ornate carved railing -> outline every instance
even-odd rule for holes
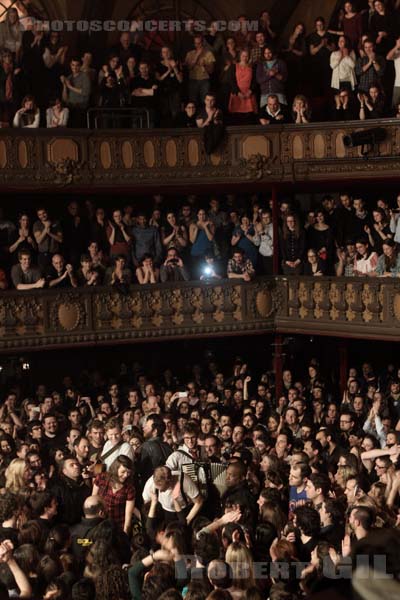
[[[17,190],[61,189],[65,186],[81,190],[106,189],[119,190],[164,187],[185,188],[189,185],[210,183],[219,184],[234,184],[250,182],[290,183],[313,180],[330,181],[337,179],[375,179],[381,175],[397,177],[400,166],[400,130],[398,121],[388,119],[379,121],[335,123],[320,123],[298,126],[292,125],[267,127],[257,126],[228,128],[223,144],[213,155],[207,156],[204,150],[201,131],[196,129],[146,130],[42,130],[31,131],[0,129],[0,185]],[[387,139],[379,145],[379,156],[370,156],[368,160],[362,159],[360,148],[345,149],[342,136],[357,130],[369,129],[378,125],[387,129]]]
[[[275,326],[278,331],[284,332],[327,335],[334,336],[400,340],[400,280],[384,278],[358,278],[301,277],[297,278],[276,278],[276,293],[280,300],[275,318]]]
[[[146,339],[152,340],[196,336],[209,336],[245,332],[261,332],[272,331],[275,309],[273,292],[274,280],[261,279],[244,285],[237,282],[225,281],[215,285],[197,282],[177,285],[167,284],[148,286],[132,286],[128,293],[120,293],[111,288],[102,288],[41,291],[33,293],[13,292],[3,294],[0,298],[0,351],[16,349],[31,350],[45,347],[130,342]]]
[[[0,351],[31,350],[47,347],[104,344],[203,336],[282,332],[393,340],[400,341],[400,279],[386,279],[279,277],[275,279],[260,278],[248,284],[225,280],[217,284],[207,284],[198,282],[149,286],[132,286],[126,294],[107,288],[38,291],[34,293],[11,292],[0,295]]]

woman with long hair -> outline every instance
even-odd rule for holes
[[[102,473],[95,478],[92,495],[100,495],[104,500],[109,518],[117,523],[120,528],[127,533],[130,531],[133,512],[135,504],[135,490],[131,480],[133,475],[134,466],[132,461],[124,455],[120,455],[115,460],[107,473]]]
[[[400,277],[400,255],[397,244],[391,239],[386,239],[388,240],[383,241],[382,248],[383,254],[379,257],[377,266],[376,271],[379,277]]]
[[[173,211],[168,211],[165,222],[161,229],[161,239],[162,243],[167,249],[172,247],[177,249],[180,254],[187,247],[188,241],[188,236],[186,228],[183,224],[179,224],[176,216]]]
[[[307,229],[307,242],[308,248],[313,248],[317,253],[318,258],[321,260],[325,267],[325,271],[328,271],[333,264],[334,239],[331,228],[326,222],[326,216],[324,210],[320,209],[315,212],[315,222]]]
[[[360,102],[360,109],[359,116],[360,120],[373,119],[377,119],[386,116],[386,101],[384,92],[380,87],[374,84],[369,87],[368,94],[362,93],[362,92],[357,95]]]
[[[289,37],[287,47],[283,49],[284,55],[288,70],[287,90],[290,101],[295,95],[295,94],[302,90],[301,86],[304,86],[304,65],[307,54],[307,47],[306,42],[305,27],[302,22],[295,23],[295,25]]]
[[[0,48],[9,50],[12,53],[14,61],[19,61],[21,51],[23,30],[20,23],[18,11],[14,8],[9,8],[6,14],[5,20],[0,23]]]
[[[231,66],[232,89],[229,101],[228,110],[238,122],[240,117],[240,123],[250,122],[252,115],[257,114],[257,104],[256,97],[254,93],[254,76],[253,69],[250,63],[250,55],[248,49],[243,49],[240,53],[239,61]]]
[[[243,544],[238,542],[233,542],[228,546],[225,557],[226,563],[230,566],[232,573],[232,587],[228,590],[231,594],[234,600],[241,600],[246,598],[246,590],[254,586],[255,584],[253,558],[251,553],[247,547]]]
[[[338,50],[332,51],[330,58],[330,66],[332,70],[331,88],[336,92],[343,89],[354,90],[356,85],[356,79],[355,70],[356,58],[354,50],[351,49],[351,45],[348,39],[344,36],[340,36],[338,42]]]
[[[30,478],[31,472],[24,459],[14,458],[10,463],[5,472],[5,490],[15,494],[26,494],[29,492],[28,487],[28,483]]]
[[[368,242],[368,241],[363,238],[356,241],[356,248],[357,252],[354,261],[354,276],[376,276],[376,269],[378,261],[378,255],[376,252],[372,251]]]
[[[256,243],[258,239],[255,229],[247,215],[243,215],[240,220],[240,226],[234,228],[232,235],[231,242],[231,246],[241,248],[245,253],[246,257],[252,262],[254,269],[257,266],[258,250]]]
[[[38,128],[40,121],[40,111],[36,104],[34,97],[31,95],[27,95],[22,99],[21,107],[15,114],[13,122],[13,127],[20,128]]]
[[[383,250],[383,245],[386,241],[390,241],[392,239],[393,235],[390,229],[389,220],[385,211],[381,208],[377,207],[372,211],[373,221],[372,227],[365,226],[365,230],[368,236],[371,246],[378,255],[381,255]]]

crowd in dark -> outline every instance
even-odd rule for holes
[[[305,214],[294,201],[282,199],[279,203],[278,228],[278,243],[274,243],[271,199],[263,195],[243,196],[230,194],[203,198],[192,195],[178,202],[156,194],[150,202],[153,211],[147,212],[135,207],[136,201],[109,211],[89,200],[82,203],[71,199],[64,214],[55,217],[42,205],[34,211],[22,211],[17,221],[8,220],[4,212],[0,221],[0,289],[5,290],[13,287],[21,291],[47,287],[51,289],[96,285],[115,286],[122,292],[132,284],[150,284],[196,280],[211,282],[226,278],[248,281],[259,275],[273,275],[274,253],[278,252],[280,273],[286,275],[384,277],[398,277],[400,273],[400,197],[389,201],[390,193],[366,201],[360,195],[343,192],[335,197],[327,194]]]
[[[380,372],[367,362],[349,369],[347,387],[342,395],[332,383],[332,373],[322,374],[317,358],[310,360],[306,374],[284,369],[281,381],[276,381],[272,372],[258,372],[241,356],[222,369],[215,354],[210,350],[201,362],[185,369],[166,368],[152,374],[137,362],[123,365],[110,379],[98,368],[66,373],[57,387],[39,379],[27,386],[11,383],[3,393],[0,418],[0,597],[70,600],[182,600],[301,599],[324,593],[333,598],[379,598],[370,591],[398,595],[399,583],[400,396],[399,369],[391,364]],[[373,570],[364,578],[365,559]]]
[[[29,25],[20,21],[18,10],[10,7],[0,27],[0,119],[4,126],[27,127],[87,127],[87,108],[100,108],[104,113],[95,121],[99,127],[138,127],[138,121],[131,113],[112,113],[112,109],[128,108],[148,111],[143,123],[151,127],[201,127],[225,124],[263,124],[304,123],[321,120],[350,120],[400,116],[400,9],[398,0],[384,2],[380,0],[354,1],[341,4],[329,24],[318,16],[313,31],[306,31],[303,22],[296,23],[290,35],[285,37],[274,24],[274,16],[265,11],[260,15],[258,30],[248,30],[249,15],[238,17],[239,30],[220,32],[216,23],[211,23],[206,31],[198,32],[194,22],[162,48],[162,34],[150,38],[142,31],[123,32],[115,44],[105,49],[84,48],[74,56],[59,31],[44,31],[39,18]]]

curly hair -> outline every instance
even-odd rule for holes
[[[112,565],[105,570],[99,573],[99,574],[95,580],[96,594],[96,600],[130,600],[131,597],[129,589],[127,572],[117,565]]]

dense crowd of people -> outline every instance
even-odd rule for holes
[[[45,31],[37,13],[34,20],[20,19],[20,14],[28,15],[31,2],[19,3],[8,10],[0,27],[0,121],[4,126],[27,127],[87,127],[87,108],[101,108],[91,126],[112,127],[162,126],[201,127],[228,124],[260,124],[307,123],[313,120],[343,120],[400,117],[400,6],[397,0],[377,0],[359,1],[345,1],[328,24],[319,16],[312,31],[306,31],[304,23],[298,22],[286,40],[274,25],[274,16],[263,10],[257,32],[246,26],[250,19],[245,14],[238,17],[239,30],[222,32],[215,21],[204,31],[198,32],[195,21],[189,21],[184,31],[161,48],[162,34],[149,36],[140,27],[140,21],[132,21],[132,30],[121,33],[118,42],[104,51],[87,46],[74,56],[59,31]],[[136,111],[114,112],[127,107]],[[146,118],[139,117],[144,110]]]
[[[232,194],[202,198],[192,195],[177,202],[156,194],[151,201],[152,213],[137,209],[132,202],[108,212],[89,199],[82,203],[72,199],[68,204],[65,213],[55,217],[42,205],[34,211],[22,211],[16,221],[5,218],[4,210],[0,223],[0,289],[30,290],[47,287],[51,289],[98,285],[113,286],[123,292],[132,284],[150,284],[196,280],[212,282],[225,278],[249,281],[259,275],[272,275],[275,251],[279,256],[280,273],[286,275],[384,277],[398,277],[400,273],[400,196],[393,202],[382,196],[373,201],[364,201],[360,195],[343,192],[336,197],[326,194],[313,209],[303,213],[295,201],[282,199],[279,203],[278,238],[274,244],[274,234],[271,199],[258,195],[240,197]]]
[[[52,600],[182,600],[296,599],[329,592],[333,598],[361,598],[397,597],[399,588],[400,510],[400,369],[391,364],[379,373],[369,362],[349,369],[346,389],[342,395],[332,383],[331,374],[324,376],[316,359],[310,361],[305,375],[285,368],[280,382],[271,372],[257,372],[245,358],[238,356],[222,370],[213,351],[205,353],[204,361],[187,368],[168,368],[152,374],[138,363],[122,365],[115,377],[108,379],[99,368],[65,376],[56,388],[40,380],[30,382],[29,390],[12,382],[2,394],[0,424],[0,596]]]

